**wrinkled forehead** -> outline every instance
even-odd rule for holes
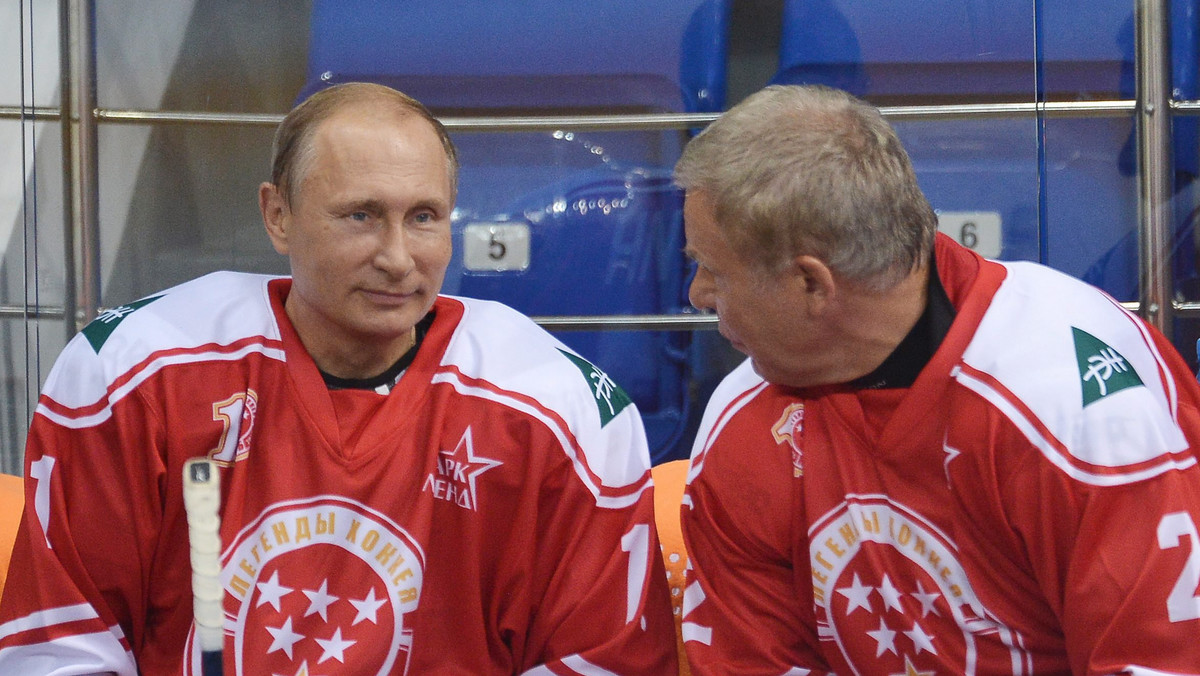
[[[751,267],[772,268],[775,257],[755,246],[744,225],[722,212],[717,201],[710,192],[700,189],[692,189],[685,192],[684,211],[685,254],[702,264],[706,264],[705,258],[719,258]]]
[[[364,109],[356,107],[335,112],[315,126],[309,140],[302,149],[298,158],[296,175],[297,187],[302,187],[315,171],[347,171],[358,173],[375,168],[384,169],[401,163],[414,169],[432,166],[444,175],[449,190],[453,191],[454,181],[450,160],[436,130],[427,120],[410,111],[384,106]]]

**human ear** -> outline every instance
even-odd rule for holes
[[[792,259],[785,272],[790,278],[805,307],[812,313],[820,313],[832,303],[836,294],[837,286],[833,271],[822,260],[810,255],[800,255]]]
[[[259,204],[264,226],[275,250],[282,255],[287,255],[288,251],[287,237],[289,229],[288,222],[290,215],[290,210],[277,186],[269,182],[263,182],[259,188]]]

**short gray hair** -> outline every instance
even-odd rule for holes
[[[676,182],[687,191],[703,192],[714,206],[716,218],[740,256],[765,267],[779,266],[797,255],[812,255],[824,261],[836,274],[877,289],[886,288],[929,259],[937,226],[936,216],[919,187],[910,160],[896,134],[876,108],[842,91],[822,86],[772,86],[753,94],[725,113],[688,144],[675,168]]]

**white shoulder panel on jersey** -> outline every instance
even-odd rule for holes
[[[586,468],[598,477],[601,487],[628,487],[643,481],[651,463],[641,419],[636,407],[605,373],[522,314],[501,303],[475,299],[450,297],[464,305],[464,316],[449,344],[442,365],[494,387],[497,393],[484,386],[472,393],[482,396],[497,396],[506,404],[540,417],[521,397],[530,399],[563,419],[585,454]]]
[[[691,465],[688,478],[689,483],[703,468],[704,456],[729,419],[758,393],[768,385],[764,379],[754,371],[751,359],[747,359],[725,376],[715,389],[708,402],[700,422],[691,452]]]
[[[1133,481],[1196,462],[1176,421],[1176,390],[1173,378],[1145,327],[1110,297],[1065,274],[1035,263],[1006,263],[1009,273],[997,292],[963,356],[963,367],[956,371],[956,380],[990,400],[1056,465],[1078,480],[1105,485]]]
[[[236,272],[215,272],[102,313],[69,342],[48,376],[43,393],[65,408],[75,409],[92,406],[111,396],[115,401],[117,393],[109,394],[113,385],[123,389],[127,380],[140,380],[133,371],[148,374],[169,363],[210,358],[229,359],[250,351],[266,352],[274,358],[283,359],[280,331],[270,305],[267,284],[274,277]],[[275,347],[264,347],[269,340]]]

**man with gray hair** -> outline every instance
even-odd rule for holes
[[[685,595],[683,633],[692,672],[696,674],[1200,674],[1200,492],[1200,385],[1166,339],[1103,293],[1040,264],[990,262],[937,232],[936,216],[920,190],[907,153],[877,109],[841,91],[820,87],[768,87],[731,109],[689,144],[675,170],[685,196],[687,251],[698,266],[689,294],[694,306],[717,313],[721,334],[749,357],[713,393],[694,445],[681,519],[693,572]]]

